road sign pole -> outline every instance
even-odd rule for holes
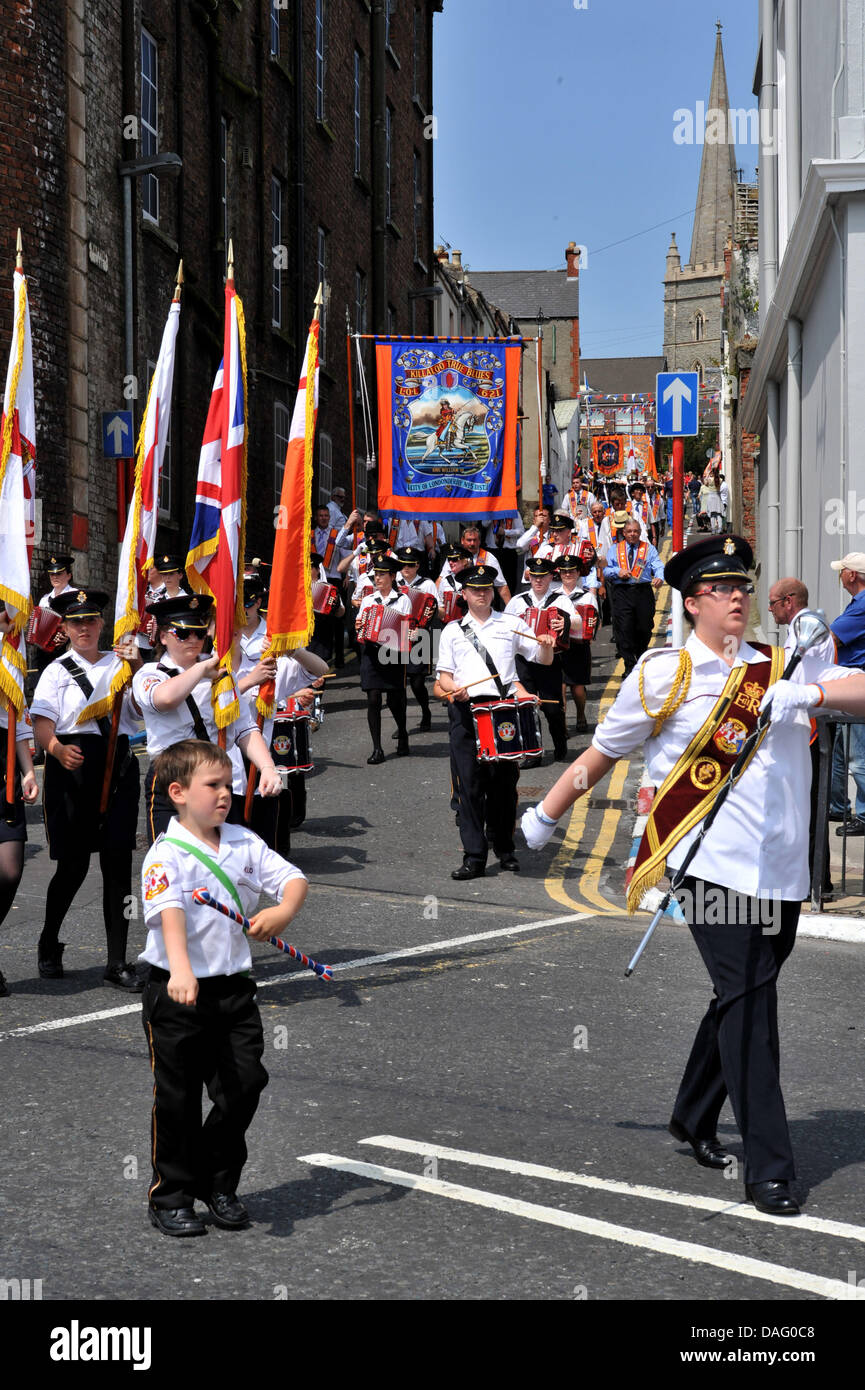
[[[673,472],[673,496],[672,549],[675,554],[684,547],[684,443],[680,437],[673,440],[672,464]],[[681,593],[674,589],[672,597],[672,628],[671,637],[673,647],[680,648],[683,644],[684,636],[683,601]]]

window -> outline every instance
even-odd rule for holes
[[[332,442],[330,436],[326,434],[319,434],[319,505],[325,505],[329,502],[332,489]]]
[[[392,167],[393,110],[389,103],[386,106],[385,139],[385,184],[386,206],[386,219],[389,223],[392,219],[392,202],[391,198],[392,184],[391,175]]]
[[[422,178],[422,165],[421,158],[417,151],[414,151],[413,158],[413,253],[415,261],[422,261],[423,241],[423,201]]]
[[[171,516],[173,497],[172,473],[171,432],[170,412],[159,485],[157,512],[159,519],[170,520]],[[156,367],[156,363],[148,359],[146,364],[148,393]]]
[[[353,109],[354,131],[354,175],[360,175],[362,170],[362,137],[361,114],[362,92],[362,74],[363,57],[359,50],[355,49],[354,54],[354,104]]]
[[[141,37],[141,131],[140,150],[142,159],[158,153],[158,55],[156,43],[148,32],[142,28]],[[155,223],[159,221],[159,188],[157,175],[150,173],[142,176],[142,204],[144,215]]]
[[[423,36],[423,16],[420,4],[415,4],[414,11],[412,86],[412,96],[416,101],[421,102],[421,59]]]
[[[278,178],[272,177],[272,261],[273,265],[272,280],[272,325],[281,329],[283,322],[283,303],[282,270],[284,258],[284,248],[282,240],[282,184]]]
[[[220,123],[220,162],[219,177],[220,199],[222,211],[222,231],[224,247],[227,251],[229,236],[228,191],[228,171],[229,149],[228,122],[226,118],[222,117]]]
[[[387,309],[387,334],[392,335],[396,334],[396,311],[392,304],[388,304]]]
[[[702,363],[696,362],[691,366],[691,371],[698,374],[699,385],[702,387],[704,380],[704,369]]]
[[[283,403],[276,401],[274,405],[273,428],[274,462],[274,489],[275,501],[278,505],[281,500],[286,455],[290,429],[290,413],[288,407]]]
[[[391,22],[396,6],[396,0],[385,0],[385,40],[386,48],[392,49],[392,33]]]
[[[325,85],[326,79],[326,0],[316,0],[315,11],[315,72],[316,94],[316,120],[323,123],[326,118]]]
[[[698,312],[695,318],[694,329],[694,339],[699,342],[703,340],[705,332],[705,320],[703,314]]]
[[[270,25],[270,53],[272,57],[279,57],[280,53],[280,9],[284,7],[280,5],[279,0],[272,0],[271,6]]]
[[[318,227],[317,269],[317,279],[322,291],[322,301],[320,317],[319,350],[319,359],[323,364],[326,359],[326,338],[328,293],[327,270],[328,265],[327,256],[327,233],[324,228]]]

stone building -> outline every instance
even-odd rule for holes
[[[432,25],[444,0],[249,0],[32,0],[31,5],[0,8],[0,142],[5,147],[0,199],[0,245],[13,265],[16,226],[22,227],[32,313],[37,401],[37,494],[42,506],[42,536],[34,557],[34,585],[51,550],[72,548],[80,579],[114,586],[118,531],[116,471],[102,456],[100,412],[132,407],[136,435],[181,256],[185,274],[170,437],[160,514],[160,545],[185,554],[190,534],[198,456],[213,378],[221,353],[227,242],[233,238],[236,286],[245,306],[249,388],[249,549],[269,555],[289,423],[316,286],[325,285],[315,499],[350,479],[345,320],[359,331],[432,333],[433,202]],[[0,352],[8,352],[12,292],[0,314]],[[124,194],[128,189],[131,215],[124,221]]]
[[[697,371],[702,384],[716,387],[720,384],[721,344],[721,290],[724,274],[724,248],[733,220],[736,181],[735,146],[726,138],[729,103],[720,24],[718,25],[707,115],[723,112],[723,120],[707,128],[704,144],[689,260],[683,267],[674,233],[667,254],[664,282],[664,354],[668,370]],[[723,127],[724,140],[712,138]]]

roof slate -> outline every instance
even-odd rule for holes
[[[579,280],[568,280],[563,267],[559,270],[492,271],[486,272],[472,270],[469,274],[470,284],[480,290],[488,301],[518,319],[536,321],[539,308],[547,318],[575,318],[579,316]]]
[[[628,394],[654,392],[657,373],[664,371],[666,359],[662,356],[630,357],[600,359],[580,358],[581,381],[585,376],[592,391],[597,394]]]

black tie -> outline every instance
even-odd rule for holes
[[[635,549],[632,545],[628,547],[628,561],[629,569],[632,569],[633,566]]]

